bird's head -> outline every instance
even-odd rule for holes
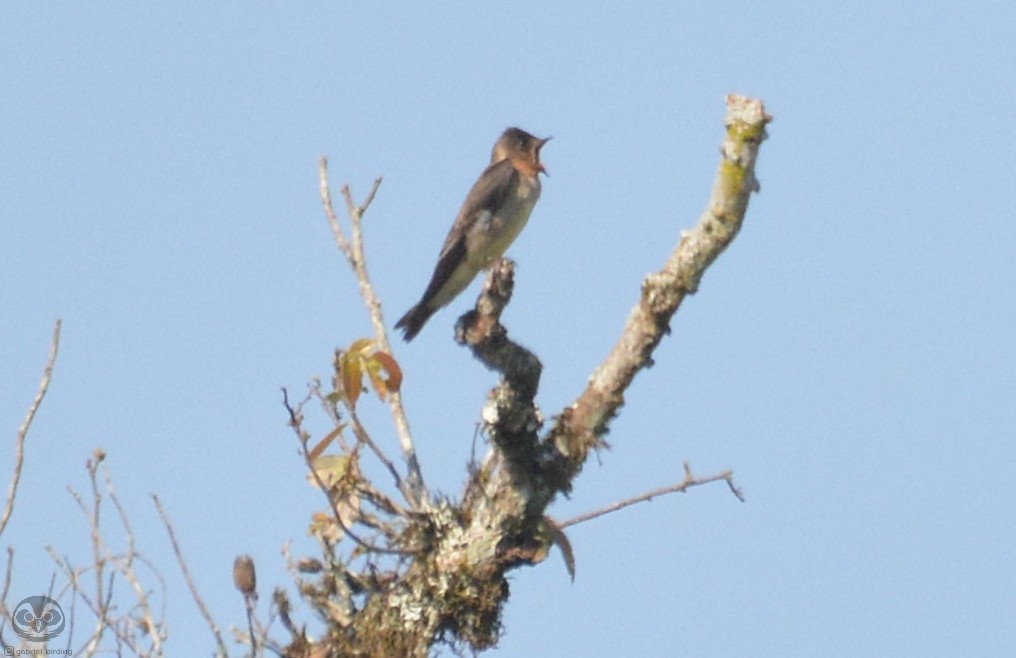
[[[493,147],[491,162],[493,164],[502,160],[509,159],[518,170],[531,176],[535,176],[542,172],[547,173],[540,159],[540,151],[543,146],[552,137],[538,138],[519,128],[513,127],[506,129]]]

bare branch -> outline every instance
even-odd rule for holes
[[[545,443],[551,458],[561,467],[559,485],[563,491],[580,469],[589,450],[598,445],[624,401],[624,394],[638,372],[652,363],[652,355],[662,339],[670,331],[669,322],[686,296],[695,292],[705,271],[735,238],[741,227],[751,193],[758,190],[754,167],[761,142],[766,138],[765,127],[771,119],[760,101],[732,95],[727,97],[726,136],[721,148],[722,158],[709,202],[696,227],[683,233],[680,242],[662,270],[647,277],[642,286],[641,299],[632,312],[618,342],[606,359],[594,372],[585,391],[560,414]]]
[[[223,657],[228,656],[228,652],[218,627],[199,592],[183,556],[182,551],[176,538],[174,528],[157,495],[153,494],[151,496],[161,519],[168,533],[175,556],[187,583],[189,589],[192,596],[215,639],[218,655]]]
[[[358,280],[361,294],[367,307],[374,329],[376,343],[381,351],[391,354],[392,350],[388,336],[379,299],[374,290],[367,271],[362,236],[362,217],[374,199],[382,181],[380,177],[376,179],[365,201],[359,205],[355,203],[348,185],[342,189],[352,229],[352,242],[346,237],[333,206],[328,177],[327,158],[322,156],[319,161],[319,178],[321,199],[337,245],[346,258]],[[400,392],[394,391],[388,397],[389,405],[399,439],[400,447],[407,465],[408,473],[407,478],[414,496],[408,501],[413,508],[419,507],[427,497],[427,492],[415,451],[408,420],[403,406]]]
[[[722,480],[727,482],[731,490],[738,499],[744,502],[743,494],[733,485],[733,472],[729,470],[714,475],[698,478],[692,475],[689,465],[684,463],[685,477],[682,482],[666,486],[611,504],[600,509],[578,515],[562,522],[558,522],[557,526],[562,529],[588,521],[642,502],[650,501],[657,497],[673,493],[684,493],[690,488],[703,485]]]
[[[58,352],[62,321],[57,319],[54,326],[53,336],[51,341],[50,352],[36,395],[18,432],[15,444],[15,463],[6,501],[3,512],[0,516],[0,535],[1,537],[13,513],[16,496],[24,462],[24,448],[28,433],[36,415],[49,388]]]
[[[485,278],[483,287],[474,308],[459,318],[456,327],[456,339],[459,343],[470,347],[474,356],[488,368],[502,373],[506,381],[524,400],[532,400],[536,395],[543,366],[534,353],[507,338],[507,331],[500,323],[500,316],[513,295],[515,263],[508,258],[501,258],[491,269],[490,274]]]
[[[503,257],[490,269],[474,308],[459,318],[456,327],[456,341],[469,347],[474,357],[490,369],[502,373],[502,381],[491,392],[483,411],[484,428],[492,441],[504,455],[514,477],[525,478],[539,472],[541,465],[536,462],[540,454],[538,432],[542,426],[542,418],[535,401],[543,366],[537,356],[508,337],[508,331],[500,324],[500,315],[510,301],[514,287],[515,262]],[[478,492],[471,485],[466,496],[467,501]],[[485,477],[473,478],[474,483],[482,482]]]

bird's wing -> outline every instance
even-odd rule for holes
[[[454,250],[455,243],[465,240],[470,226],[477,220],[481,213],[488,213],[501,206],[512,187],[513,179],[519,175],[511,161],[506,159],[490,165],[481,175],[470,191],[442,248],[439,258],[443,260],[446,254]]]
[[[421,305],[427,306],[456,274],[459,267],[467,257],[467,241],[471,228],[475,222],[489,221],[494,211],[501,206],[513,185],[513,178],[519,175],[510,161],[503,160],[488,167],[483,173],[470,191],[456,220],[445,241],[430,281],[421,299]]]

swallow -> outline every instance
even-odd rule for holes
[[[550,138],[538,138],[518,128],[506,129],[493,147],[490,163],[470,190],[444,243],[430,281],[420,300],[394,326],[402,330],[406,341],[411,341],[435,312],[449,303],[467,287],[481,270],[488,268],[503,255],[525,226],[542,191],[538,174],[547,173],[540,160],[540,150]]]

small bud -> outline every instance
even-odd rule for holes
[[[233,571],[233,579],[235,587],[245,596],[256,596],[256,576],[254,563],[252,559],[249,555],[244,554],[237,557],[234,562]]]
[[[309,574],[313,574],[320,573],[324,568],[323,564],[318,560],[311,558],[302,558],[297,563],[296,568],[300,573]]]

